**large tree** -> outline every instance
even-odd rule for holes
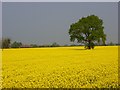
[[[70,41],[74,42],[76,40],[79,42],[77,43],[82,43],[86,46],[84,47],[88,49],[94,48],[95,43],[98,43],[102,41],[103,44],[105,44],[106,38],[106,34],[105,36],[103,29],[104,31],[103,20],[99,18],[100,17],[93,15],[89,15],[91,16],[83,17],[76,22],[71,25],[70,26],[69,33],[70,37]]]

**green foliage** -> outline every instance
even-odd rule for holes
[[[10,47],[11,39],[9,38],[3,38],[2,41],[2,48],[9,48]]]
[[[2,48],[2,39],[0,39],[0,48]]]
[[[33,48],[40,47],[36,44],[31,44],[30,46]]]
[[[79,42],[77,43],[81,43],[85,44],[85,49],[87,46],[87,49],[95,48],[94,47],[95,44],[93,43],[98,42],[98,44],[101,40],[102,41],[104,45],[106,40],[106,35],[104,33],[103,28],[104,30],[103,23],[102,19],[101,19],[97,16],[93,15],[89,15],[91,16],[83,17],[81,19],[80,18],[78,22],[74,23],[71,25],[70,26],[69,33],[70,37],[70,41],[74,42],[76,40]]]
[[[19,48],[23,45],[22,44],[21,42],[16,42],[16,41],[12,43],[11,46],[13,48]]]
[[[58,47],[59,45],[59,43],[58,45],[55,41],[51,46],[52,47]]]
[[[111,42],[107,44],[108,46],[112,46],[116,45],[112,42]]]

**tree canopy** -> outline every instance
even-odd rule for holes
[[[16,42],[16,41],[12,43],[11,46],[13,48],[19,48],[23,45],[22,44],[21,42]]]
[[[11,39],[9,38],[3,38],[2,41],[2,48],[9,48],[10,47]]]
[[[95,42],[99,43],[101,40],[103,44],[105,44],[106,38],[106,34],[104,34],[104,31],[103,20],[99,18],[100,17],[93,15],[89,15],[91,16],[83,17],[76,22],[70,25],[69,33],[70,37],[70,41],[74,42],[76,39],[78,43],[82,43],[86,46],[84,47],[88,49],[94,48]]]

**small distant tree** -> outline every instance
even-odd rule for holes
[[[51,46],[51,47],[55,47],[59,46],[59,43],[58,45],[55,41]]]
[[[66,44],[64,45],[62,45],[66,47],[70,45]]]
[[[2,39],[0,39],[0,48],[2,48]]]
[[[22,44],[21,42],[16,42],[16,41],[12,43],[11,46],[13,48],[19,48],[23,45]]]
[[[3,38],[2,41],[2,48],[9,48],[10,47],[11,39],[9,38]]]
[[[31,44],[30,46],[34,48],[39,46],[36,44]]]
[[[91,16],[83,17],[77,21],[78,22],[71,24],[73,25],[70,25],[69,33],[70,37],[70,41],[74,42],[76,40],[79,42],[77,43],[82,43],[84,44],[86,49],[89,49],[94,48],[95,44],[95,42],[98,42],[98,44],[101,40],[104,45],[105,45],[106,38],[106,34],[105,36],[103,29],[104,29],[102,18],[101,20],[98,16],[93,15],[89,15]]]
[[[109,47],[110,46],[116,45],[112,42],[108,43]]]

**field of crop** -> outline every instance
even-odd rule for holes
[[[11,49],[4,49],[2,53],[2,84],[3,88],[15,88],[13,87],[20,88],[70,88],[96,88],[94,87],[101,88],[105,88],[118,87],[118,47],[116,46],[96,46],[95,49],[91,50],[84,50],[84,47],[66,47],[46,48],[31,48]]]

